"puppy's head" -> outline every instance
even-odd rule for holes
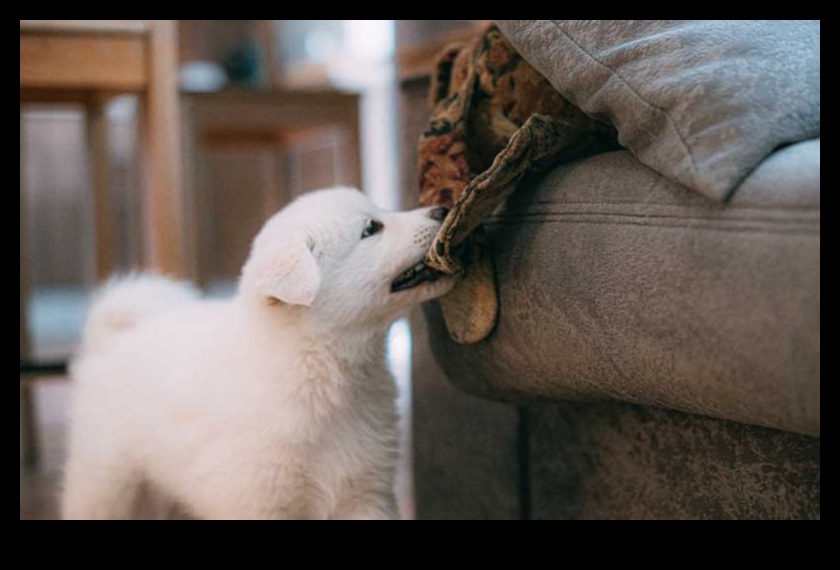
[[[241,293],[281,305],[305,307],[320,319],[338,325],[368,324],[374,326],[387,323],[418,304],[445,294],[452,288],[454,281],[425,266],[423,260],[442,222],[445,212],[430,208],[400,213],[386,212],[376,207],[359,191],[347,189],[336,189],[309,194],[297,200],[269,221],[255,241],[250,258],[243,271]]]

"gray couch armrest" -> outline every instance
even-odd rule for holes
[[[460,346],[450,341],[436,306],[426,307],[431,343],[437,359],[453,383],[476,395],[513,402],[554,400],[611,399],[651,405],[818,436],[820,432],[820,140],[784,148],[762,164],[741,187],[729,205],[712,202],[659,175],[622,151],[559,167],[534,187],[521,189],[502,212],[487,224],[498,272],[502,310],[500,324],[491,338],[475,346]]]

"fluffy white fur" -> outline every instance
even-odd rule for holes
[[[357,190],[337,189],[304,196],[271,220],[256,239],[236,297],[226,302],[205,302],[190,288],[156,277],[139,277],[110,285],[103,291],[91,312],[82,349],[71,370],[77,385],[63,507],[66,519],[126,519],[138,517],[138,505],[148,492],[172,502],[189,516],[202,519],[394,519],[398,516],[393,487],[397,455],[395,388],[384,362],[385,335],[393,321],[420,303],[446,293],[453,281],[445,279],[394,295],[389,288],[396,277],[422,260],[439,226],[427,209],[404,213],[383,213]],[[384,230],[371,238],[360,239],[370,218],[384,223]]]

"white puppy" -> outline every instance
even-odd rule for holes
[[[398,516],[393,487],[397,453],[395,388],[384,362],[385,337],[391,323],[416,305],[446,293],[454,283],[421,264],[445,212],[427,209],[404,213],[384,213],[356,190],[340,189],[305,195],[271,220],[256,239],[236,297],[228,302],[202,302],[192,290],[161,278],[142,277],[113,285],[102,292],[89,317],[83,347],[72,369],[77,386],[64,499],[64,516],[69,519],[121,519],[135,517],[141,492],[149,491],[179,505],[189,516],[204,519],[394,519]]]

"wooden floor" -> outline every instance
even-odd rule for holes
[[[35,470],[20,469],[20,520],[56,520],[58,516],[61,472],[64,463],[67,417],[67,411],[71,390],[70,384],[65,381],[51,381],[38,384],[35,393],[42,454],[39,468]]]
[[[20,478],[20,520],[58,520],[59,477],[57,473],[49,473],[27,472],[21,471]]]

